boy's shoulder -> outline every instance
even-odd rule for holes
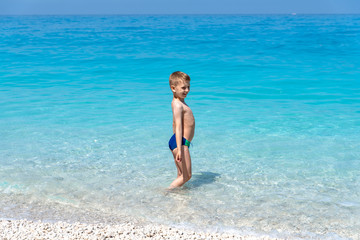
[[[173,99],[172,101],[172,105],[171,103],[173,109],[182,110],[184,105],[184,103],[179,100],[175,99]]]

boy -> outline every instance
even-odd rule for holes
[[[171,184],[169,188],[172,189],[181,186],[191,179],[191,161],[190,154],[189,150],[190,144],[194,136],[195,126],[195,120],[192,111],[189,107],[184,100],[189,92],[190,90],[190,77],[185,73],[178,71],[170,74],[169,81],[170,87],[173,93],[172,107],[173,117],[173,129],[174,135],[170,138],[169,143],[169,147],[173,154],[175,164],[177,168],[177,177]]]

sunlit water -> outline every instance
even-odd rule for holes
[[[31,218],[48,220],[69,219],[120,221],[125,216],[140,221],[180,225],[185,227],[258,233],[282,237],[328,239],[359,239],[360,227],[360,15],[317,16],[259,15],[253,16],[0,16],[0,216],[4,218]],[[171,94],[168,84],[168,76],[177,69],[186,72],[191,76],[191,91],[186,101],[193,110],[196,120],[196,133],[190,148],[193,166],[193,178],[184,188],[169,193],[166,188],[176,176],[176,169],[167,144],[172,132]]]

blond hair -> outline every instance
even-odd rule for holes
[[[174,72],[170,75],[169,79],[169,83],[170,87],[172,86],[176,86],[181,82],[190,82],[190,78],[189,75],[185,73],[180,71],[175,71],[177,72]]]

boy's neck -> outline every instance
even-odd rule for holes
[[[184,103],[184,101],[185,103],[184,98],[178,98],[174,96],[173,99],[174,100],[178,100]]]

